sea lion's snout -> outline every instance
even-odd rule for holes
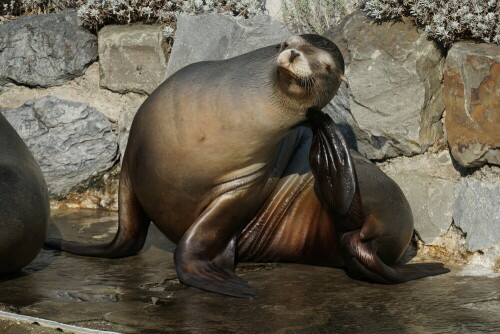
[[[293,63],[294,59],[298,57],[299,55],[300,57],[300,53],[294,50],[290,50],[290,55],[289,62],[292,63]]]
[[[310,77],[313,73],[307,59],[301,51],[294,48],[290,48],[282,51],[278,57],[277,62],[278,67],[286,70],[292,74],[292,76],[299,80],[305,78]]]
[[[341,53],[335,44],[322,36],[307,34],[305,35],[291,37],[277,47],[278,53],[276,60],[276,64],[278,71],[278,75],[277,79],[283,93],[292,98],[300,100],[300,103],[307,106],[323,107],[333,98],[342,81],[346,81],[344,74],[344,65]]]

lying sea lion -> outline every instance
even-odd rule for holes
[[[177,244],[174,258],[179,279],[185,284],[213,292],[240,297],[256,297],[255,292],[235,274],[236,261],[288,261],[335,266],[347,265],[348,271],[357,276],[385,282],[396,282],[445,272],[440,266],[417,271],[408,266],[410,274],[382,263],[392,264],[401,256],[411,238],[413,227],[410,208],[396,184],[358,154],[352,162],[345,144],[336,134],[334,124],[323,118],[320,109],[332,99],[344,77],[344,63],[338,48],[325,37],[307,34],[290,38],[282,44],[269,46],[226,60],[195,63],[176,72],[155,90],[141,106],[133,121],[121,171],[119,194],[119,230],[110,244],[88,245],[64,241],[51,241],[48,245],[76,254],[114,258],[133,255],[142,249],[151,220],[170,239]],[[308,158],[312,137],[311,130],[299,125],[309,118],[313,120],[316,137],[311,153],[313,163],[309,166]],[[380,195],[380,186],[394,192],[386,202]],[[357,180],[354,170],[359,168]]]
[[[38,164],[26,145],[4,116],[0,112],[0,274],[12,273],[19,270],[31,262],[42,248],[46,235],[49,213],[49,198],[45,180]]]

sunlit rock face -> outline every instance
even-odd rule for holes
[[[100,73],[100,86],[121,93],[133,92],[149,94],[162,83],[168,60],[168,46],[163,34],[161,25],[137,25],[113,25],[102,28],[98,33]]]
[[[260,15],[244,20],[240,20],[227,16],[210,14],[199,16],[181,15],[178,20],[174,44],[166,73],[166,78],[183,67],[195,62],[210,60],[220,60],[230,58],[266,46],[277,43],[281,43],[293,34],[280,22],[273,20],[268,16]]]
[[[500,184],[494,184],[482,182],[469,178],[465,178],[457,184],[457,198],[453,214],[454,221],[455,225],[461,228],[466,234],[466,239],[470,250],[484,249],[496,245],[500,244]]]
[[[357,11],[345,19],[340,25],[329,30],[325,35],[336,43],[341,50],[346,61],[346,76],[350,85],[330,104],[327,110],[343,128],[345,135],[356,138],[353,146],[370,159],[381,159],[403,155],[409,156],[422,153],[437,140],[442,137],[442,125],[440,120],[444,109],[441,86],[443,61],[443,54],[424,32],[419,31],[411,21],[406,19],[400,22],[371,23],[363,13]],[[339,99],[343,94],[348,101]]]
[[[461,42],[454,45],[448,53],[444,74],[444,98],[446,106],[446,112],[445,123],[448,143],[453,157],[464,167],[478,167],[487,163],[500,165],[500,46],[491,44],[478,44]]]
[[[415,228],[424,242],[431,244],[435,242],[438,237],[447,231],[452,222],[452,215],[455,198],[455,184],[451,181],[414,171],[412,172],[397,172],[388,174],[401,188],[409,202],[413,213]]]

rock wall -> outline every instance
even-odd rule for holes
[[[415,217],[419,254],[464,262],[483,263],[498,271],[500,266],[500,117],[499,92],[500,46],[458,42],[446,54],[409,21],[376,25],[370,23],[362,13],[356,12],[325,34],[339,45],[344,55],[349,86],[344,85],[326,109],[339,124],[350,145],[373,160],[399,184],[409,200]],[[125,150],[129,129],[138,107],[164,78],[186,65],[195,61],[224,59],[267,45],[281,42],[292,34],[281,23],[264,16],[243,20],[222,16],[180,16],[173,48],[169,56],[159,25],[106,26],[95,36],[82,29],[74,11],[57,14],[25,17],[0,26],[0,110],[20,133],[40,162],[53,197],[52,206],[117,209],[117,188],[120,160]]]
[[[369,25],[365,15],[360,12],[354,12],[339,25],[324,34],[340,47],[346,61],[346,75],[350,84],[347,90],[350,104],[332,102],[326,109],[333,114],[343,114],[336,119],[351,129],[356,139],[356,148],[369,159],[383,159],[402,155],[409,156],[423,153],[433,144],[443,136],[441,118],[444,108],[442,96],[442,70],[444,63],[444,58],[442,53],[426,34],[418,32],[410,21],[406,20],[392,24]]]
[[[54,197],[63,196],[84,182],[107,171],[113,166],[117,156],[117,143],[116,136],[112,131],[110,121],[101,113],[82,103],[66,101],[52,96],[47,96],[42,98],[28,102],[18,109],[2,109],[1,112],[22,137],[37,160],[45,177],[50,195]]]
[[[478,167],[488,163],[500,165],[500,54],[498,45],[477,44],[463,42],[453,45],[446,59],[444,75],[444,97],[447,112],[445,120],[447,139],[453,157],[462,165],[468,167]]]

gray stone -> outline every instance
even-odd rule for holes
[[[331,39],[339,46],[346,60],[346,75],[350,84],[347,93],[349,97],[349,110],[346,103],[338,104],[334,100],[325,110],[335,116],[342,126],[357,137],[356,145],[358,150],[370,159],[380,159],[402,155],[410,156],[421,153],[442,136],[442,125],[440,120],[444,109],[441,87],[443,60],[441,52],[425,33],[418,31],[412,22],[406,19],[401,22],[387,22],[379,24],[370,24],[364,14],[358,11],[349,16],[337,27],[328,31],[325,36]]]
[[[414,172],[396,172],[387,174],[399,185],[409,202],[413,213],[415,228],[424,242],[430,244],[434,243],[439,236],[448,230],[452,222],[452,216],[455,199],[455,184],[450,181],[427,175]]]
[[[445,123],[448,143],[453,156],[460,165],[467,167],[478,167],[487,163],[500,165],[500,46],[491,44],[479,44],[467,42],[455,43],[448,53],[444,75],[444,98],[446,109]]]
[[[266,12],[272,19],[283,22],[283,16],[282,1],[280,0],[266,0],[265,3],[265,8]]]
[[[38,100],[28,102],[19,109],[1,109],[2,113],[16,130],[26,143],[39,163],[46,180],[51,196],[60,196],[64,195],[77,186],[110,169],[116,160],[117,146],[116,137],[112,132],[110,123],[104,115],[84,104],[62,100],[51,96],[47,96]]]
[[[22,85],[47,87],[48,86],[60,85],[83,74],[88,65],[97,59],[97,38],[79,25],[79,20],[75,11],[65,11],[57,14],[35,15],[20,18],[10,23],[0,26],[0,83],[11,82]]]
[[[136,113],[137,113],[137,110],[128,109],[121,113],[118,120],[118,142],[120,154],[120,160],[123,161],[123,159],[128,140],[130,128]]]
[[[500,185],[494,185],[478,181],[471,178],[464,178],[457,186],[457,195],[453,217],[455,225],[461,228],[466,234],[466,239],[470,250],[484,249],[494,245],[500,244]]]
[[[236,19],[230,16],[211,14],[198,16],[184,15],[179,16],[174,44],[166,72],[166,77],[191,63],[208,60],[218,60],[230,58],[253,50],[273,44],[282,42],[294,34],[287,30],[283,23],[272,20],[269,16],[258,15],[248,19]]]
[[[100,86],[119,93],[133,92],[150,94],[163,81],[168,59],[168,46],[162,32],[162,25],[147,25],[137,24],[135,25],[114,25],[105,27],[100,30],[98,36],[100,72]]]
[[[382,171],[388,174],[391,173],[408,172],[428,175],[440,179],[444,179],[456,183],[462,178],[460,172],[456,170],[453,164],[448,150],[444,150],[436,153],[429,153],[408,157],[402,156],[386,160],[382,162],[378,162],[377,165]]]
[[[63,85],[44,88],[31,88],[24,86],[16,86],[10,87],[4,92],[0,92],[0,108],[19,108],[28,101],[38,99],[47,96],[54,96],[64,100],[83,103],[103,113],[112,123],[116,123],[122,113],[132,111],[135,113],[147,96],[143,94],[134,93],[122,94],[99,88],[99,63],[95,62],[88,67],[84,75],[77,78]]]

